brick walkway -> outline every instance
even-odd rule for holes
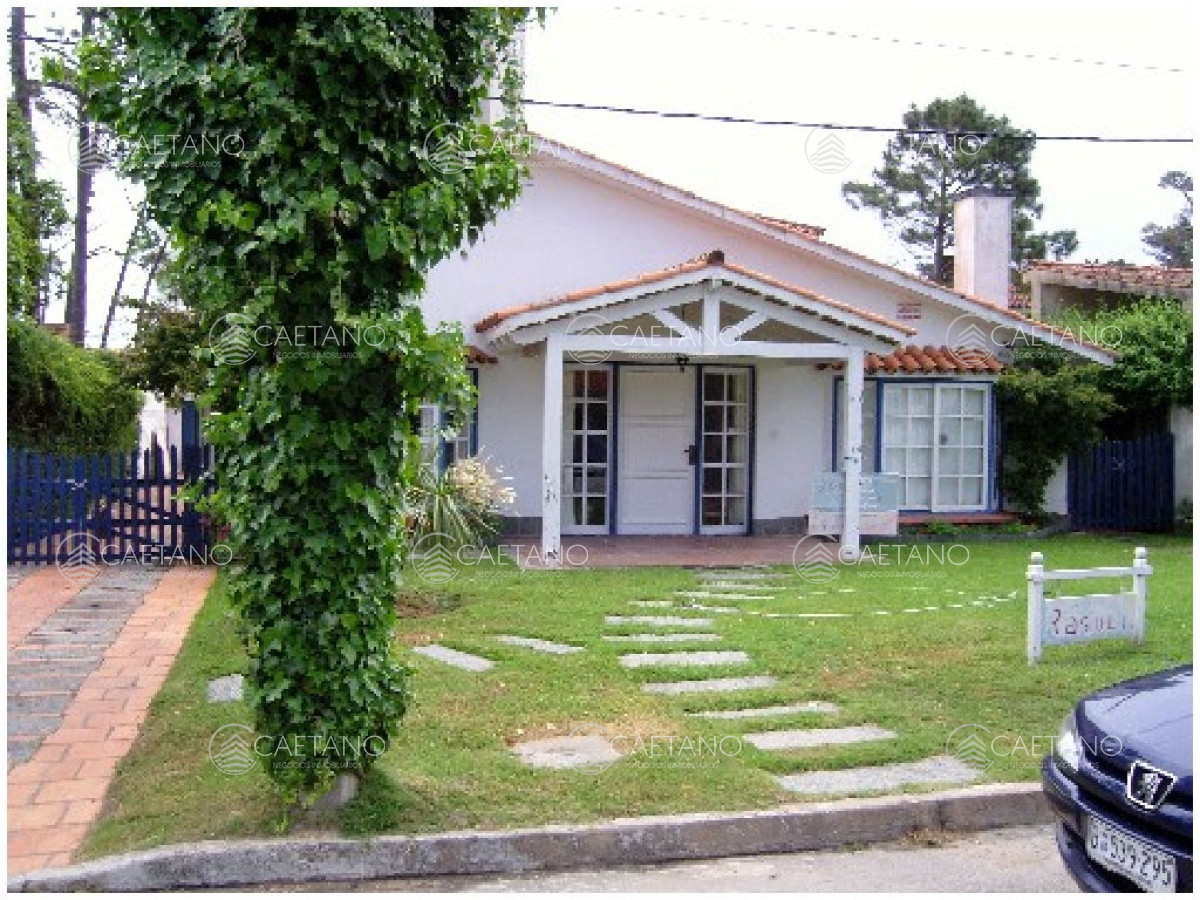
[[[17,645],[33,630],[65,603],[71,599],[91,580],[91,576],[81,573],[80,577],[68,579],[54,566],[8,566],[8,593],[7,628],[8,646],[10,650]]]
[[[182,567],[167,570],[149,567],[122,567],[102,572],[32,630],[25,641],[10,650],[10,732],[14,698],[57,697],[55,701],[40,701],[45,709],[62,705],[59,711],[29,714],[55,717],[57,728],[34,742],[30,758],[8,772],[8,868],[10,876],[69,862],[97,817],[116,766],[132,746],[151,701],[163,683],[213,579],[214,570]],[[68,636],[59,641],[38,641],[51,635]],[[71,697],[70,685],[66,678],[79,679]],[[26,577],[14,591],[40,575]],[[75,632],[62,629],[74,621]]]

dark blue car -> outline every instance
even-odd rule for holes
[[[1084,698],[1066,718],[1053,752],[1044,760],[1042,772],[1045,792],[1058,818],[1057,842],[1066,867],[1082,889],[1093,891],[1145,891],[1192,892],[1192,877],[1192,665],[1188,665],[1117,684]]]

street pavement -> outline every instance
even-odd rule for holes
[[[271,886],[269,890],[433,892],[635,892],[999,892],[1076,892],[1076,887],[1059,860],[1052,826],[1046,825],[964,835],[926,834],[905,841],[863,849],[741,857],[638,867],[517,875],[398,879],[370,882]]]

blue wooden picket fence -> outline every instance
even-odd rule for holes
[[[176,560],[203,561],[209,547],[203,517],[180,495],[185,485],[202,482],[212,463],[212,447],[193,443],[181,448],[175,446],[104,455],[71,456],[8,448],[8,564],[66,562],[85,545],[102,549],[106,561],[134,559],[147,562]]]
[[[1083,530],[1164,531],[1172,528],[1174,519],[1174,469],[1173,436],[1169,433],[1154,433],[1130,440],[1107,441],[1078,450],[1068,458],[1068,511],[1074,527]]]

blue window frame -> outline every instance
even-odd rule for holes
[[[420,409],[420,437],[423,459],[436,464],[439,471],[443,471],[459,460],[478,454],[478,395],[479,373],[477,368],[469,368],[468,372],[475,388],[476,402],[472,409],[465,428],[457,427],[455,411],[439,403],[422,403]]]

